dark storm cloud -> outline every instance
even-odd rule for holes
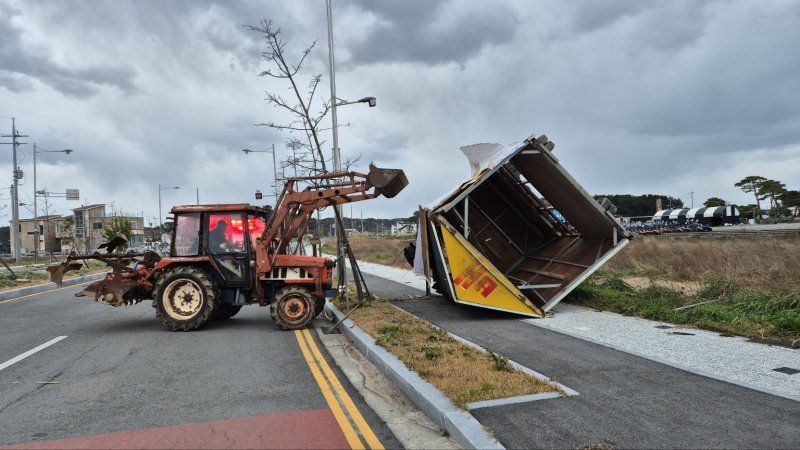
[[[697,1],[487,1],[467,0],[399,1],[334,0],[339,97],[378,96],[378,108],[355,105],[340,109],[340,144],[346,157],[362,155],[360,170],[370,162],[405,169],[412,184],[395,199],[364,203],[364,209],[383,216],[406,216],[456,184],[469,170],[457,147],[478,142],[512,142],[534,133],[546,133],[557,143],[556,153],[569,170],[592,192],[640,192],[656,190],[679,196],[689,191],[737,198],[733,183],[753,170],[798,188],[796,162],[800,160],[800,63],[800,2]],[[102,0],[0,0],[0,115],[15,115],[31,141],[52,149],[66,144],[77,151],[68,158],[50,155],[40,162],[39,177],[51,186],[80,187],[90,201],[117,201],[120,206],[152,212],[157,183],[180,185],[181,190],[167,193],[167,204],[194,201],[194,187],[200,188],[201,201],[243,201],[272,182],[270,154],[242,155],[241,148],[267,149],[274,143],[281,157],[288,134],[251,124],[271,121],[285,122],[287,117],[264,103],[264,91],[287,93],[285,84],[256,76],[263,68],[263,41],[243,26],[271,18],[284,32],[292,58],[315,39],[319,41],[300,84],[317,72],[327,76],[325,7],[322,1]],[[126,181],[105,175],[122,165]],[[326,78],[320,95],[328,96]],[[22,163],[30,174],[30,157]],[[0,178],[7,186],[8,170]]]
[[[37,48],[25,48],[21,39],[22,31],[12,24],[12,19],[23,11],[19,8],[15,8],[8,5],[0,5],[0,36],[4,36],[0,52],[0,84],[12,90],[24,89],[30,86],[29,79],[35,79],[67,95],[78,97],[86,97],[95,94],[101,85],[114,86],[126,93],[132,93],[137,89],[134,82],[135,72],[131,67],[116,67],[105,65],[91,65],[71,67],[53,61],[48,53],[47,49]]]
[[[518,14],[511,6],[497,2],[490,8],[476,2],[438,0],[434,1],[376,2],[365,0],[352,0],[352,4],[376,17],[377,23],[363,40],[349,49],[353,56],[352,64],[391,61],[407,61],[427,63],[462,62],[486,46],[507,43],[513,36],[519,24]]]

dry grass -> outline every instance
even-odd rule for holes
[[[638,237],[586,282],[570,294],[567,301],[593,308],[668,322],[693,326],[723,333],[782,342],[796,347],[800,345],[800,237],[789,236],[688,237]]]
[[[640,276],[662,279],[697,281],[706,281],[710,278],[724,278],[740,289],[750,292],[767,292],[777,294],[796,292],[800,289],[800,235],[793,236],[683,237],[641,237],[634,240],[607,264],[607,269],[620,272],[625,276]]]
[[[5,269],[3,268],[4,273],[0,274],[0,291],[4,291],[14,289],[41,284],[49,282],[50,276],[49,272],[29,271],[24,271],[14,270],[18,278],[17,280],[12,279]],[[102,272],[107,272],[111,269],[105,265],[101,266],[94,265],[88,268],[85,266],[77,271],[68,272],[63,279],[66,279]]]
[[[356,257],[360,260],[392,266],[407,269],[411,268],[403,256],[403,250],[409,243],[414,241],[414,237],[372,236],[350,235],[348,237]],[[335,241],[323,246],[323,252],[330,254],[335,254]]]
[[[464,407],[471,402],[545,392],[560,391],[557,387],[514,369],[503,356],[477,350],[453,339],[444,331],[432,326],[427,322],[395,307],[385,300],[377,299],[355,310],[350,317],[355,323],[375,339],[377,343],[399,358],[407,366],[442,391],[457,404]]]

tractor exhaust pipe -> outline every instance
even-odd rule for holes
[[[368,180],[371,185],[375,188],[376,192],[388,198],[393,198],[408,185],[409,182],[402,169],[389,169],[379,168],[370,163],[369,167]]]

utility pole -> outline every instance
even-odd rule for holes
[[[199,188],[200,187],[196,188],[196,205],[198,205],[200,204],[199,199]]]
[[[19,180],[22,176],[22,173],[18,166],[17,157],[17,152],[18,146],[27,143],[18,141],[18,137],[30,137],[27,135],[22,135],[18,134],[15,124],[15,118],[12,118],[12,135],[1,135],[0,137],[12,137],[12,142],[5,142],[1,144],[12,145],[13,161],[13,181],[11,201],[12,201],[12,220],[10,234],[14,259],[19,261],[21,253],[21,241],[19,219],[19,203],[18,192]]]

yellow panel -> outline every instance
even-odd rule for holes
[[[543,316],[542,311],[533,304],[488,261],[476,251],[460,236],[451,232],[448,228],[440,227],[442,233],[448,265],[453,278],[453,284],[457,302],[517,313],[532,316]]]

